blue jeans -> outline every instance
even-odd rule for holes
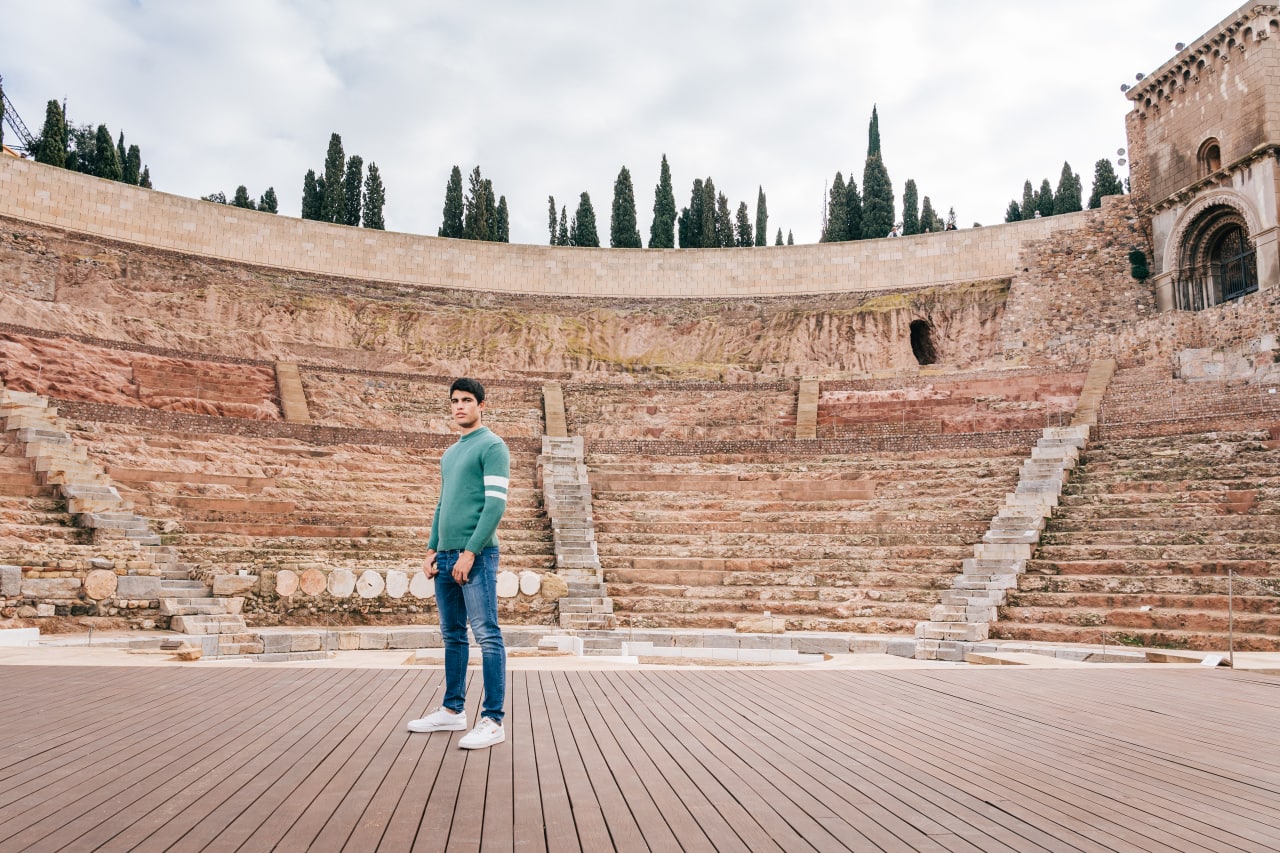
[[[442,704],[447,709],[460,713],[464,711],[466,675],[469,653],[467,623],[481,649],[484,693],[481,715],[501,723],[504,716],[506,653],[497,618],[496,576],[498,572],[499,548],[490,546],[477,555],[466,583],[459,585],[451,573],[461,551],[441,551],[437,553],[435,585],[444,650],[446,690]]]

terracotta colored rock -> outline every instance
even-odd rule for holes
[[[568,594],[568,582],[558,575],[551,573],[547,573],[541,576],[540,594],[543,599],[551,601],[556,601]]]
[[[278,572],[276,576],[276,591],[277,595],[284,597],[290,596],[297,592],[299,587],[299,578],[297,574],[291,570],[286,569]]]
[[[117,586],[117,577],[113,570],[97,569],[87,572],[84,583],[84,590],[89,599],[100,600],[110,597],[115,593]]]
[[[779,634],[785,632],[785,619],[773,617],[761,616],[757,617],[748,617],[737,622],[734,629],[740,633],[764,633]]]
[[[356,577],[349,569],[338,569],[330,573],[327,586],[330,594],[337,598],[347,598],[351,596],[355,589]]]
[[[257,576],[249,575],[219,575],[214,578],[213,585],[213,595],[218,596],[237,596],[242,595],[254,589],[258,582]]]
[[[385,583],[381,574],[372,570],[365,570],[356,583],[356,590],[361,598],[374,598],[382,594],[385,588]]]
[[[403,597],[409,591],[409,578],[407,574],[403,572],[395,570],[388,570],[386,574],[385,581],[386,592],[389,597],[396,599]]]
[[[299,586],[303,593],[312,596],[318,595],[324,591],[327,586],[327,581],[324,573],[316,569],[307,569],[301,576]]]

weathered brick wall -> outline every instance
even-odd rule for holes
[[[0,215],[110,239],[247,264],[417,287],[439,287],[491,293],[528,293],[625,297],[748,297],[902,289],[1005,277],[1012,273],[1023,245],[1072,224],[1069,216],[894,239],[747,249],[627,251],[486,243],[360,229],[272,215],[170,195],[13,158],[0,158]],[[44,276],[36,275],[26,287],[42,289]]]

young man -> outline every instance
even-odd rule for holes
[[[462,435],[441,457],[441,493],[434,517],[423,571],[435,579],[436,597],[445,652],[445,695],[441,707],[425,717],[408,722],[410,732],[465,731],[465,684],[469,651],[467,623],[481,649],[484,696],[479,723],[458,742],[462,749],[488,748],[505,740],[504,715],[506,654],[497,619],[496,580],[500,555],[495,531],[506,507],[509,478],[509,450],[503,441],[482,424],[485,394],[483,386],[473,379],[459,378],[449,387],[452,417]]]

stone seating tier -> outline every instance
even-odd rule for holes
[[[794,437],[796,393],[793,383],[776,383],[764,387],[731,385],[694,388],[651,386],[565,385],[563,390],[569,434],[584,436],[589,447],[593,439],[655,439],[704,441],[758,439],[790,439]]]
[[[968,451],[834,455],[740,454],[731,463],[716,457],[675,460],[658,456],[623,457],[588,453],[601,565],[619,626],[730,627],[743,618],[764,613],[785,619],[788,629],[869,632],[907,632],[928,615],[988,525],[994,506],[1016,484],[1024,447],[987,454]]]
[[[109,469],[123,495],[160,525],[170,524],[164,541],[175,546],[183,561],[205,572],[245,570],[252,574],[302,563],[321,563],[329,567],[413,571],[420,567],[438,489],[440,450],[360,445],[318,446],[290,439],[176,432],[109,423],[86,424],[78,435],[97,458],[111,460]],[[554,565],[552,535],[535,488],[533,455],[519,451],[513,453],[510,507],[499,529],[504,569],[546,571]]]
[[[1108,391],[1099,419],[1101,437],[1139,435],[1142,425],[1169,421],[1222,420],[1238,426],[1246,424],[1262,426],[1280,421],[1280,389],[1273,390],[1273,385],[1233,381],[1181,380],[1149,368],[1118,370]],[[1177,431],[1185,432],[1202,431],[1207,428],[1191,426]]]
[[[993,636],[1011,639],[1074,642],[1115,642],[1219,650],[1227,646],[1229,570],[1233,572],[1236,649],[1277,650],[1280,644],[1280,450],[1271,447],[1267,431],[1236,431],[1108,440],[1090,446],[1045,530],[1039,549],[1001,610],[1001,621],[992,625]]]

